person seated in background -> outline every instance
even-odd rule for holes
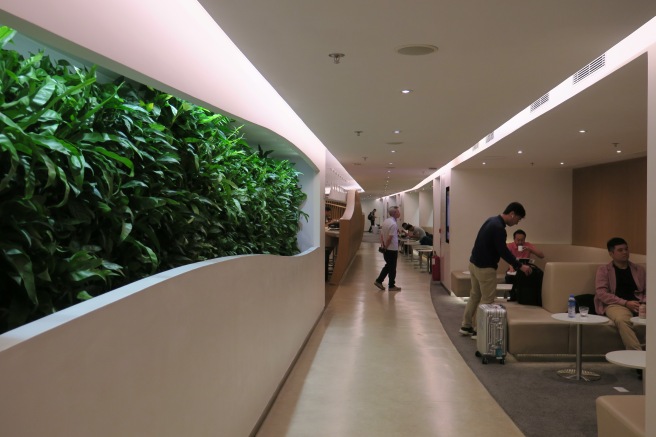
[[[331,206],[326,206],[325,209],[325,226],[330,228],[333,229],[338,229],[340,221],[339,218],[332,219],[332,211],[330,207]]]
[[[418,226],[410,225],[409,225],[407,230],[408,232],[408,236],[411,238],[419,240],[420,240],[427,235],[424,229]]]
[[[643,350],[637,336],[634,326],[630,319],[638,313],[640,304],[646,302],[646,272],[645,268],[629,261],[630,254],[627,242],[623,238],[613,237],[607,243],[607,248],[612,260],[609,264],[600,266],[597,271],[595,281],[595,293],[594,302],[596,314],[604,315],[614,322],[624,345],[627,350]]]
[[[513,234],[513,241],[507,244],[508,248],[517,259],[530,259],[532,254],[541,259],[544,258],[544,253],[526,240],[526,232],[518,228]],[[511,265],[506,273],[505,280],[506,284],[513,284],[516,272],[515,270]]]

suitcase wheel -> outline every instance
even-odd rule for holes
[[[475,354],[476,357],[481,357],[481,353],[478,351],[476,351]]]
[[[505,359],[502,358],[500,361],[500,364],[503,364],[501,365],[505,364]]]
[[[482,360],[482,364],[488,364],[488,358],[484,356],[483,356]]]

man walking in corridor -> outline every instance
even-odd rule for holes
[[[397,220],[400,216],[400,210],[398,206],[393,206],[388,209],[389,216],[382,224],[380,236],[384,259],[386,264],[382,269],[377,279],[373,284],[381,290],[385,290],[383,283],[387,275],[389,276],[388,291],[401,291],[401,288],[395,285],[396,271],[398,255],[398,229]]]

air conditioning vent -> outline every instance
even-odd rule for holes
[[[494,138],[494,132],[493,132],[489,134],[488,134],[486,138],[486,143],[487,143],[491,142]]]
[[[549,101],[549,93],[547,93],[534,102],[530,105],[530,111],[532,112],[541,106]]]
[[[605,54],[603,54],[573,75],[573,83],[576,84],[596,71],[600,69],[605,66]]]

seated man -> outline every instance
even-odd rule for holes
[[[508,248],[517,259],[526,259],[530,258],[532,254],[540,258],[544,258],[544,253],[526,240],[526,234],[523,230],[519,229],[513,233],[513,242],[507,243]],[[514,277],[515,271],[511,265],[506,273],[505,282],[511,285],[514,281]]]
[[[409,225],[408,229],[407,229],[409,233],[409,237],[412,238],[419,240],[420,240],[427,235],[424,229],[418,226]]]
[[[640,304],[646,302],[646,272],[644,268],[629,261],[629,251],[627,242],[623,238],[616,237],[608,240],[607,247],[612,260],[609,264],[598,267],[595,282],[596,290],[594,300],[596,313],[600,315],[605,315],[615,323],[626,349],[631,350],[642,350],[633,325],[630,318],[638,314]]]
[[[332,221],[332,210],[330,206],[326,205],[325,208],[325,223],[327,224]]]

